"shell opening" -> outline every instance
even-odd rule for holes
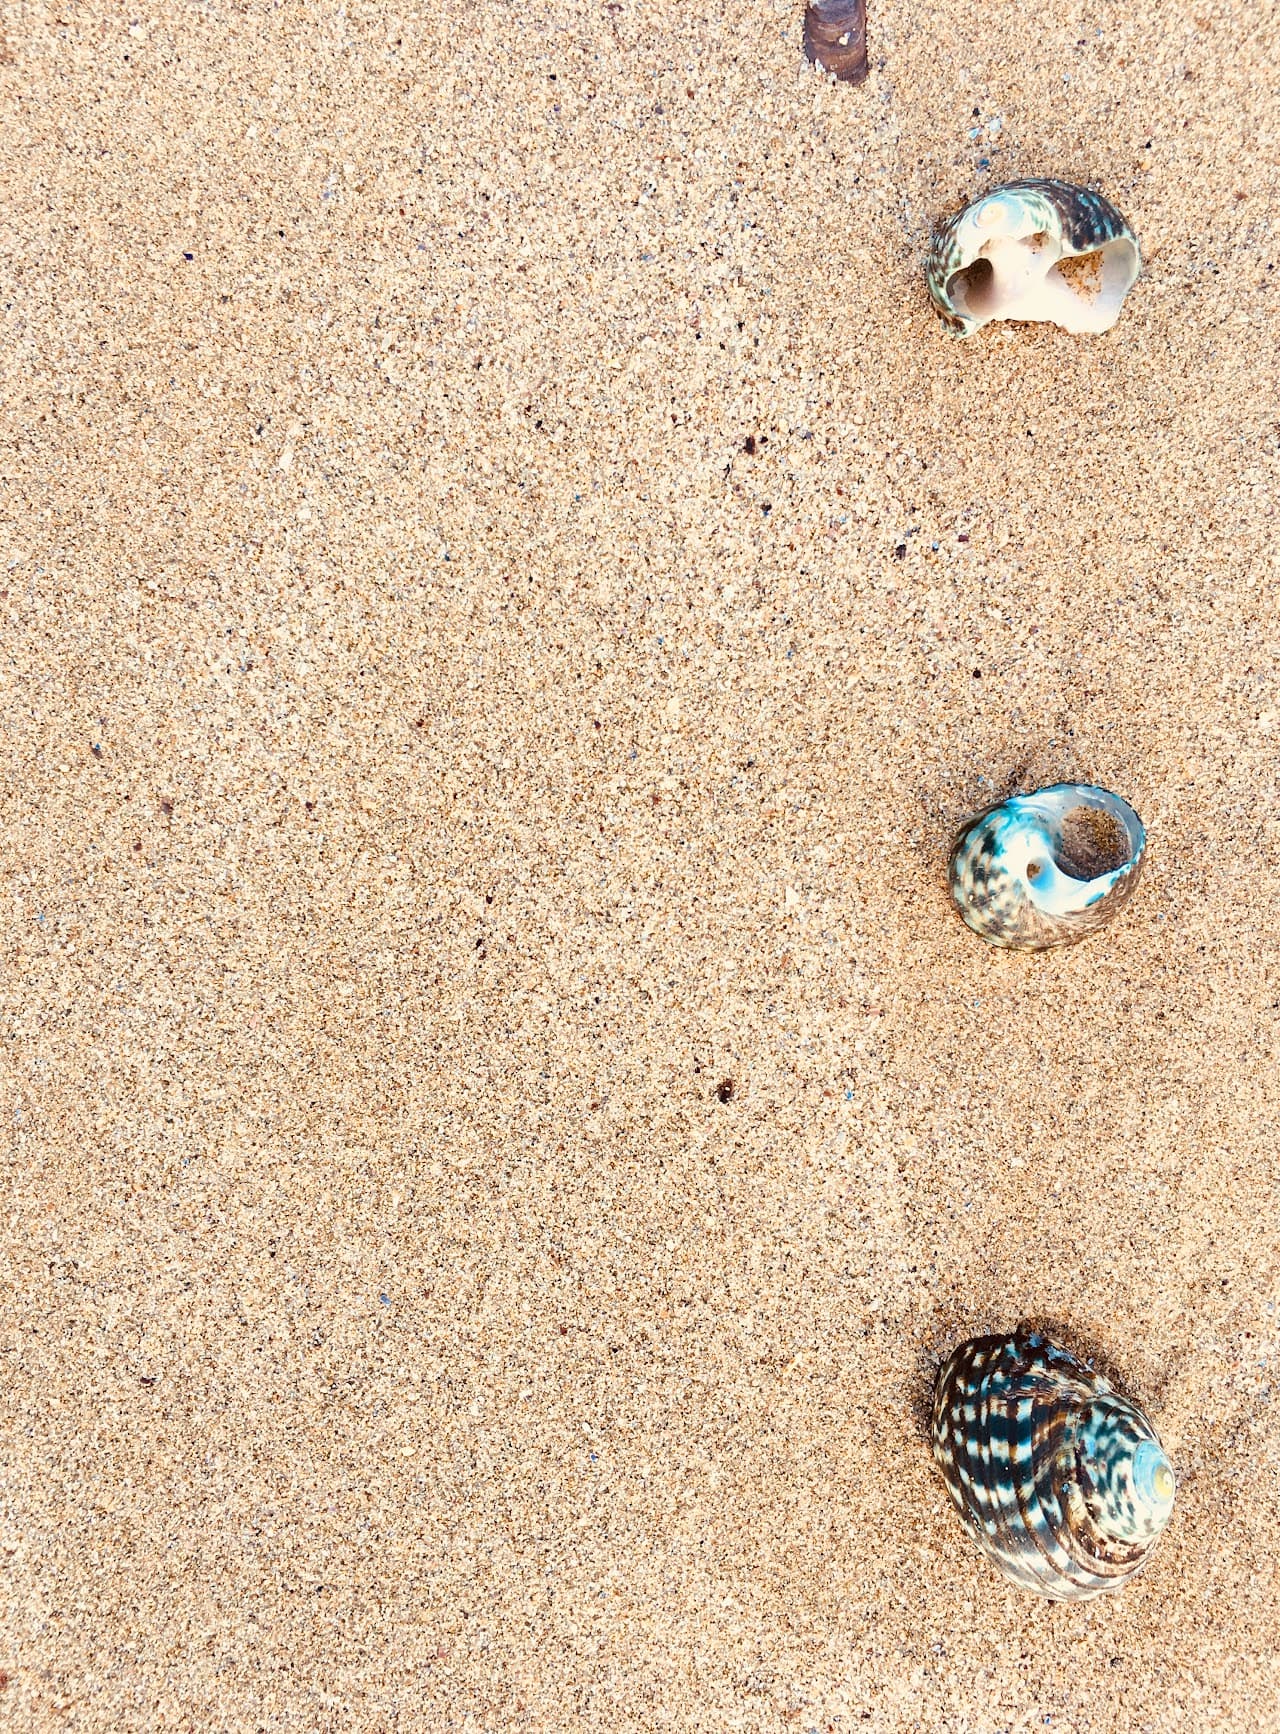
[[[1105,255],[1101,250],[1060,259],[1049,274],[1060,279],[1070,291],[1083,300],[1092,301],[1096,299],[1101,290],[1104,273]]]
[[[946,294],[958,313],[966,317],[985,319],[998,311],[995,272],[990,260],[980,256],[968,266],[953,274],[947,281]]]
[[[1053,271],[1043,273],[1041,257],[1052,240],[1043,229],[1017,238],[997,232],[985,242],[979,255],[947,280],[946,291],[958,313],[982,323],[1003,316],[1018,317],[1022,303],[1035,296],[1037,281],[1047,282]],[[1009,213],[997,204],[994,215],[1002,222],[1008,222]],[[980,225],[991,220],[984,209],[977,220]],[[1038,316],[1032,309],[1025,316],[1033,318]]]
[[[1076,880],[1089,881],[1124,867],[1133,857],[1134,850],[1127,828],[1116,814],[1094,807],[1081,805],[1071,809],[1063,816],[1055,842],[1054,859],[1060,871]]]
[[[1015,198],[991,197],[961,215],[953,229],[949,272],[930,288],[941,308],[966,330],[976,330],[993,320],[1048,321],[1074,333],[1103,332],[1114,324],[1127,293],[1139,273],[1141,261],[1136,243],[1128,233],[1099,235],[1094,245],[1076,253],[1070,231],[1056,224],[1032,228],[1044,215]],[[1124,223],[1117,213],[1112,213],[1117,226]]]
[[[1065,292],[1077,305],[1077,318],[1089,322],[1104,321],[1110,326],[1138,272],[1140,264],[1137,248],[1122,236],[1091,252],[1059,259],[1046,276],[1046,289],[1060,295]]]

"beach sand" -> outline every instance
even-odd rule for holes
[[[1277,569],[1280,36],[1274,7],[875,4],[866,84],[838,87],[802,63],[800,5],[588,3],[54,5],[17,0],[5,19],[2,636],[4,1194],[0,1725],[27,1730],[1184,1730],[1280,1728],[1277,1367],[1280,1282]],[[1175,1517],[1144,1574],[1115,1598],[1060,1607],[1006,1587],[963,1534],[927,1449],[932,1374],[957,1340],[1027,1319],[1092,1356],[1150,1411],[1180,1475]],[[948,339],[927,302],[920,267],[932,225],[988,185],[1031,173],[1088,182],[1130,217],[1147,263],[1114,331],[1092,339],[1031,325]],[[992,951],[954,917],[944,870],[955,825],[1001,793],[1067,778],[1101,782],[1135,803],[1151,836],[1146,878],[1123,918],[1082,946],[1035,957]]]

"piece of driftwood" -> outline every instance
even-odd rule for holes
[[[864,80],[868,72],[865,0],[811,0],[805,11],[803,39],[805,52],[809,60],[834,73],[839,80],[856,84]]]

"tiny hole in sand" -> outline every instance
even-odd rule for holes
[[[1076,879],[1089,880],[1122,867],[1132,858],[1127,829],[1116,816],[1096,808],[1081,806],[1068,811],[1062,822],[1060,843],[1056,855],[1057,864],[1063,872]]]

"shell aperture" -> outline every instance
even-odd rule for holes
[[[1054,179],[1027,179],[996,188],[943,223],[933,238],[926,264],[926,282],[935,307],[952,333],[965,337],[997,319],[1052,322],[1073,333],[1102,333],[1114,324],[1123,301],[1142,268],[1138,241],[1122,215],[1100,194]]]
[[[948,872],[951,894],[965,923],[991,944],[1011,949],[1040,950],[1081,940],[1106,923],[1130,900],[1140,878],[1145,849],[1145,830],[1134,808],[1112,792],[1088,784],[1058,784],[995,804],[965,822],[953,843]]]
[[[1172,1514],[1175,1473],[1146,1415],[1073,1354],[1037,1333],[1020,1328],[1012,1337],[986,1336],[961,1344],[944,1363],[934,1391],[932,1445],[952,1499],[971,1538],[1005,1576],[1050,1600],[1083,1600],[1120,1587],[1141,1568]]]

